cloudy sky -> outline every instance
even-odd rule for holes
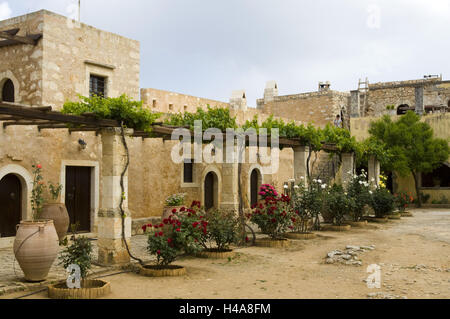
[[[421,78],[426,74],[443,74],[444,79],[448,79],[450,72],[448,35],[450,30],[450,0],[196,0],[82,0],[81,20],[85,23],[141,41],[141,87],[150,87],[227,101],[234,89],[246,89],[249,106],[255,106],[257,98],[262,97],[266,80],[276,80],[283,95],[317,90],[318,81],[331,81],[333,89],[346,91],[357,88],[358,79],[368,77],[370,82],[401,80]],[[67,15],[73,15],[77,0],[0,0],[0,20],[44,9]]]

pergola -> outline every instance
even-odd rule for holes
[[[66,114],[57,111],[53,111],[51,106],[32,107],[15,103],[0,102],[0,120],[3,124],[3,129],[12,126],[37,126],[38,130],[57,129],[66,129],[70,132],[94,132],[101,135],[103,152],[102,161],[102,172],[101,176],[103,187],[102,198],[98,215],[98,242],[99,252],[98,259],[99,263],[107,265],[129,263],[130,257],[123,241],[124,239],[128,244],[131,237],[131,219],[128,209],[128,202],[124,202],[122,207],[126,213],[124,217],[119,208],[122,196],[120,181],[124,168],[126,153],[125,148],[121,141],[122,134],[121,123],[115,120],[101,119],[90,113],[86,113],[79,116]],[[297,179],[301,176],[305,176],[306,163],[308,156],[308,148],[301,144],[300,140],[279,138],[279,146],[293,148],[294,152],[294,178]],[[151,133],[141,131],[125,130],[127,136],[147,138],[161,137],[168,140],[177,127],[169,126],[162,123],[154,123]],[[325,145],[323,149],[327,151],[335,151],[336,147],[332,145]],[[125,198],[129,198],[127,186],[124,190]],[[224,164],[236,169],[235,164]],[[237,175],[230,176],[231,180]],[[127,172],[123,177],[127,179]],[[269,137],[266,142],[271,142]],[[119,172],[117,167],[122,167]]]
[[[0,39],[5,39],[1,41],[0,42],[0,47],[10,46],[15,45],[21,44],[36,45],[38,41],[42,38],[42,34],[32,34],[24,36],[18,36],[17,33],[21,30],[18,28],[14,28],[16,29],[12,29],[4,31],[0,31]]]

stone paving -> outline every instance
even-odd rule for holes
[[[0,249],[0,295],[8,294],[19,291],[24,291],[36,289],[58,282],[67,278],[66,270],[60,265],[57,264],[60,262],[56,259],[50,271],[46,281],[39,283],[29,283],[24,280],[23,273],[14,257],[13,248]],[[144,261],[151,260],[151,258],[146,251],[147,239],[147,235],[138,235],[131,238],[131,253],[136,257],[143,259]],[[91,270],[91,276],[93,276],[112,271],[115,267],[103,267],[96,265],[94,260],[94,264]],[[92,239],[93,247],[93,254],[95,261],[97,257],[97,241]]]

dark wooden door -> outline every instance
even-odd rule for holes
[[[90,219],[91,207],[91,167],[66,167],[66,175],[65,202],[70,218],[70,225],[79,223],[78,231],[89,232],[91,223]]]
[[[257,203],[258,199],[259,186],[258,183],[258,172],[256,169],[252,171],[250,180],[251,186],[250,184],[251,200],[251,205],[253,205]]]
[[[208,210],[214,207],[214,183],[215,179],[214,177],[214,173],[211,172],[206,175],[204,187],[204,201],[205,209]]]
[[[21,185],[19,178],[14,175],[10,174],[5,176],[0,182],[0,237],[12,237],[16,235],[16,225],[20,223],[21,217],[22,196],[21,191],[22,190]]]

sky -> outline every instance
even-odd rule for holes
[[[280,95],[317,91],[318,81],[330,81],[332,89],[343,91],[357,89],[359,78],[368,78],[371,83],[415,79],[431,74],[442,74],[445,80],[450,73],[448,34],[450,30],[450,0],[219,0],[81,0],[81,22],[137,40],[141,41],[141,88],[155,88],[224,101],[228,101],[233,90],[246,90],[249,106],[256,106],[256,99],[263,97],[265,83],[270,80],[277,81]],[[0,0],[0,20],[44,9],[75,18],[77,0]]]

